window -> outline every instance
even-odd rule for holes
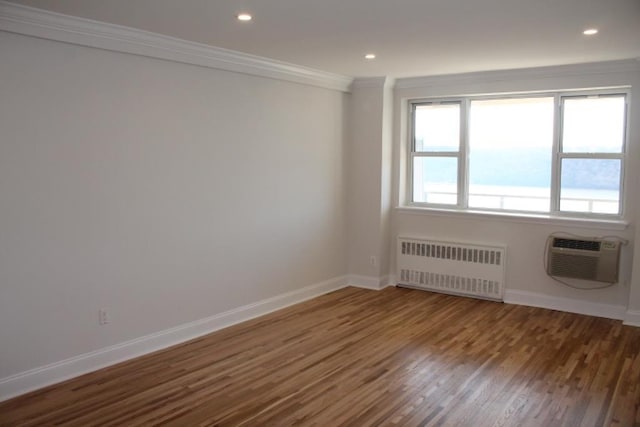
[[[559,156],[560,180],[560,211],[566,211],[611,214],[620,214],[620,198],[623,164],[626,101],[623,95],[597,97],[562,97],[562,120]]]
[[[620,215],[622,211],[621,194],[624,165],[626,114],[626,93],[568,93],[499,97],[480,97],[412,102],[411,106],[410,195],[412,204],[462,209],[582,215]]]
[[[454,205],[458,204],[458,173],[460,156],[461,114],[461,106],[459,102],[452,103],[416,105],[414,109],[414,144],[413,169],[414,184],[413,201],[418,202],[436,203]]]

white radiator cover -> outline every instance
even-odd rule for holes
[[[398,237],[397,256],[397,269],[396,274],[398,285],[402,286],[458,295],[468,296],[499,301],[503,300],[505,276],[506,246],[500,245],[482,245],[475,243],[457,242],[408,237]]]

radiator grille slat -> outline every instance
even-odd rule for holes
[[[401,255],[412,255],[430,258],[453,260],[478,263],[483,264],[501,265],[501,252],[504,250],[468,248],[457,245],[453,246],[411,242],[401,242]]]
[[[447,242],[401,237],[398,241],[398,250],[397,259],[399,284],[402,285],[441,292],[498,300],[503,299],[505,248],[496,246],[481,246],[473,244],[457,242]]]

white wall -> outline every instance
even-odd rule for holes
[[[346,94],[331,90],[0,32],[0,344],[0,379],[81,354],[86,353],[345,275],[346,267],[345,125]],[[98,309],[109,308],[111,324],[98,326]]]
[[[632,96],[626,219],[630,226],[622,230],[591,224],[533,222],[493,217],[440,214],[394,208],[403,202],[407,98],[632,85],[640,88],[638,66],[603,64],[400,80],[393,96],[387,79],[372,79],[355,85],[351,97],[337,91],[0,32],[0,344],[0,387],[23,374],[37,374],[40,367],[123,343],[326,282],[340,283],[346,274],[381,287],[394,267],[395,238],[398,234],[501,243],[508,245],[507,286],[512,295],[538,295],[551,300],[560,298],[605,314],[627,312],[640,326],[640,269],[637,250],[634,264],[633,240],[638,238],[640,167],[640,97]],[[543,273],[541,260],[544,240],[551,231],[592,235],[617,234],[632,241],[624,253],[621,285],[595,292],[575,291],[556,284]],[[112,323],[98,326],[98,309],[108,308]],[[370,255],[377,256],[377,266],[369,263]]]
[[[620,62],[501,72],[489,72],[464,75],[399,80],[395,92],[395,186],[394,201],[398,207],[405,202],[405,188],[407,132],[407,104],[409,99],[429,97],[551,90],[562,90],[600,87],[633,86],[630,107],[630,130],[627,163],[626,211],[625,219],[629,224],[626,230],[603,224],[537,220],[521,220],[512,218],[432,212],[425,210],[395,209],[393,224],[393,235],[434,237],[445,240],[506,244],[508,248],[507,275],[507,300],[536,304],[549,305],[601,315],[623,318],[627,309],[640,310],[640,265],[632,263],[634,234],[638,223],[640,197],[637,191],[640,171],[640,97],[635,93],[640,87],[640,68],[636,61]],[[559,284],[546,276],[542,262],[545,241],[548,235],[556,230],[589,236],[617,235],[630,240],[631,244],[624,249],[621,267],[621,283],[609,289],[594,291],[575,290]],[[633,287],[631,301],[628,295]]]
[[[389,257],[388,246],[390,221],[389,217],[391,197],[392,109],[393,96],[390,81],[384,78],[357,78],[352,86],[351,101],[349,112],[350,141],[348,153],[348,232],[349,262],[348,267],[351,283],[372,288],[379,288],[388,284],[389,266]]]

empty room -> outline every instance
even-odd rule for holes
[[[595,426],[640,426],[640,252],[634,249],[640,238],[640,8],[639,0],[321,0],[0,0],[0,426]]]

